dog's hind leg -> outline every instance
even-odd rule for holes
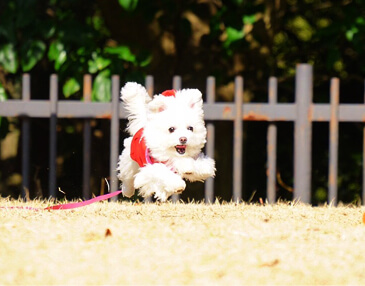
[[[132,137],[125,139],[124,144],[125,148],[122,153],[119,157],[119,160],[117,170],[118,174],[117,175],[119,180],[122,181],[122,192],[123,196],[129,197],[133,196],[135,192],[134,183],[134,177],[137,172],[138,172],[139,168],[138,164],[131,159],[129,153],[130,155],[130,142],[132,138]]]
[[[133,179],[131,180],[123,180],[121,188],[122,188],[122,192],[123,196],[127,197],[129,198],[133,196],[135,192],[134,185],[134,181]]]

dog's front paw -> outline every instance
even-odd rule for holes
[[[185,189],[186,187],[186,183],[179,175],[172,173],[170,175],[163,178],[161,182],[162,188],[159,188],[161,189],[155,191],[155,198],[158,200],[163,202],[167,200],[170,196],[174,194],[178,194],[182,193]]]
[[[169,196],[168,193],[164,192],[166,191],[161,190],[157,190],[154,195],[154,197],[157,201],[162,202],[166,202]]]
[[[163,181],[164,186],[164,190],[168,193],[172,194],[176,193],[180,193],[184,191],[186,187],[186,185],[185,181],[181,179],[181,177],[175,174],[174,175],[172,178],[165,178]]]
[[[172,195],[174,194],[178,194],[182,193],[185,189],[186,188],[186,184],[180,177],[176,175],[177,178],[172,181],[168,182],[164,181],[164,187],[159,189],[157,189],[156,188],[154,197],[159,201],[164,202]]]
[[[197,158],[194,162],[194,172],[190,173],[185,173],[182,175],[184,179],[191,181],[191,182],[196,181],[203,181],[208,178],[210,177],[214,177],[216,169],[215,168],[215,161],[212,159],[208,157],[201,155],[201,156]]]
[[[185,159],[176,160],[174,163],[174,168],[178,174],[182,176],[187,175],[191,175],[194,173],[195,169],[194,163],[194,159],[190,158],[183,158]]]
[[[204,157],[200,163],[200,172],[202,176],[203,177],[207,178],[210,177],[214,177],[215,175],[216,170],[215,165],[215,161],[212,159],[208,157]]]

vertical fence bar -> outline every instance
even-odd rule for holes
[[[243,113],[242,109],[243,99],[243,83],[244,85],[243,79],[240,75],[235,78],[235,90],[234,94],[235,102],[235,108],[234,131],[234,143],[233,150],[234,148],[233,167],[233,202],[239,202],[242,198],[242,161],[243,149],[242,151],[243,143]]]
[[[182,86],[182,81],[181,76],[174,76],[173,79],[173,89],[178,90],[180,90]],[[176,194],[172,195],[171,200],[172,198],[172,202],[178,202],[180,197],[179,194]]]
[[[50,137],[50,141],[49,176],[49,196],[55,198],[57,194],[56,186],[57,184],[57,164],[56,160],[57,156],[57,112],[58,90],[58,78],[56,74],[52,74],[50,80]]]
[[[120,79],[118,75],[112,75],[112,109],[111,122],[111,126],[110,133],[111,131],[110,146],[110,192],[115,192],[118,188],[118,180],[116,172],[119,155],[119,120],[120,122],[119,113],[119,97],[120,83]],[[110,201],[116,201],[118,197],[113,197]]]
[[[213,123],[211,122],[210,121],[207,125],[207,143],[206,148],[207,156],[211,158],[214,158],[215,141],[215,128]],[[214,178],[208,178],[205,182],[205,202],[208,203],[213,203],[214,201]],[[214,104],[215,100],[215,78],[211,76],[207,78],[207,103],[210,104]]]
[[[87,199],[91,198],[90,181],[90,177],[91,155],[91,124],[90,119],[84,119],[83,142],[83,191],[82,193],[84,198]],[[92,80],[91,75],[84,75],[83,80],[83,96],[84,102],[90,102],[91,100]]]
[[[22,191],[21,189],[22,198],[29,201],[29,197],[30,181],[29,182],[30,175],[30,169],[29,171],[30,165],[30,117],[23,117],[22,120],[22,178]],[[31,97],[30,84],[30,74],[24,74],[22,78],[22,101],[29,102]]]
[[[150,97],[153,97],[154,91],[154,80],[153,76],[149,75],[147,76],[146,77],[145,82],[145,86],[148,93]]]
[[[270,122],[268,127],[267,140],[267,154],[268,158],[267,167],[267,196],[269,204],[275,203],[276,199],[276,169],[277,153],[276,155],[277,149],[277,128],[276,123]],[[273,106],[277,103],[277,78],[273,77],[269,77],[269,104]]]
[[[154,91],[154,80],[153,76],[149,75],[148,75],[145,80],[145,86],[148,93],[150,97],[153,97]],[[144,199],[145,202],[149,203],[153,202],[152,196],[149,196]]]
[[[173,81],[172,85],[173,89],[178,90],[180,90],[182,87],[182,80],[181,76],[175,76],[173,77]]]
[[[298,64],[296,70],[295,91],[295,95],[297,110],[297,117],[295,121],[294,146],[294,199],[298,199],[305,203],[310,203],[311,199],[311,154],[312,132],[312,127],[311,118],[313,91],[312,72],[312,66],[308,64]]]
[[[330,109],[331,107],[330,120],[329,125],[330,125],[329,148],[329,165],[328,186],[329,190],[328,199],[328,203],[331,203],[336,206],[338,201],[337,186],[338,160],[338,151],[339,125],[338,121],[339,111],[339,86],[340,86],[338,78],[332,78],[330,85]]]

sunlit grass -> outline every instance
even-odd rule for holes
[[[8,207],[21,206],[44,208],[57,202],[38,200],[25,203],[19,200],[0,199],[0,222],[0,260],[0,284],[43,285],[97,285],[146,284],[193,285],[292,284],[365,284],[365,275],[363,268],[365,261],[365,226],[362,220],[365,207],[311,207],[298,202],[269,205],[228,203],[207,205],[200,203],[181,203],[149,204],[125,202],[121,203],[103,202],[72,210],[37,211]]]

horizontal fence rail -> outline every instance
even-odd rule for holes
[[[278,103],[274,105],[267,103],[244,103],[242,106],[242,119],[249,121],[294,121],[297,117],[297,103]],[[82,102],[74,100],[63,100],[57,102],[57,118],[88,118],[111,119],[112,113],[112,103],[98,102]],[[51,102],[48,100],[32,100],[28,102],[21,100],[9,100],[0,103],[0,116],[11,117],[21,117],[50,118],[51,114]],[[214,120],[233,121],[236,117],[236,107],[235,103],[228,103],[218,102],[216,103],[204,103],[205,120]],[[365,122],[365,105],[343,103],[338,105],[338,121],[343,122]],[[321,103],[313,103],[310,107],[311,109],[310,120],[317,122],[329,122],[331,118],[331,104]],[[121,105],[119,108],[119,118],[125,118],[125,109]]]
[[[249,103],[243,102],[244,83],[243,77],[237,76],[235,80],[234,102],[215,102],[215,80],[212,76],[207,78],[206,89],[207,99],[203,106],[207,125],[207,142],[206,151],[209,157],[214,157],[214,148],[215,132],[214,121],[230,121],[234,123],[233,145],[233,182],[232,199],[239,202],[242,198],[243,125],[244,121],[264,121],[269,122],[267,133],[267,200],[271,203],[276,202],[276,177],[277,129],[276,122],[287,121],[294,123],[294,198],[306,203],[311,203],[311,162],[312,122],[329,122],[330,128],[329,141],[328,202],[337,204],[338,132],[338,122],[365,122],[365,104],[339,104],[339,79],[333,78],[330,84],[330,103],[313,103],[313,70],[311,65],[301,64],[296,66],[295,91],[295,103],[279,103],[277,99],[277,80],[274,76],[269,79],[268,98],[268,103]],[[32,100],[30,93],[30,75],[24,74],[22,84],[22,99],[0,102],[0,116],[22,118],[22,161],[23,195],[25,189],[29,188],[29,164],[30,118],[50,118],[50,157],[49,166],[50,170],[49,193],[51,197],[56,197],[56,163],[57,137],[56,126],[58,118],[77,118],[84,119],[84,139],[83,194],[84,198],[90,198],[90,146],[91,134],[90,119],[109,119],[111,131],[110,171],[111,191],[116,191],[118,187],[118,181],[116,177],[116,169],[119,152],[119,119],[126,119],[126,112],[119,99],[120,83],[119,76],[112,76],[112,102],[91,102],[92,79],[90,75],[84,75],[83,92],[83,101],[69,100],[58,100],[58,80],[56,75],[52,75],[50,79],[50,100]],[[214,179],[210,178],[205,183],[205,202],[214,202]],[[154,94],[154,84],[152,76],[147,76],[145,83],[146,89],[150,95]],[[175,90],[182,88],[181,77],[174,76],[172,86]],[[365,184],[363,179],[362,201],[365,201]],[[365,126],[363,145],[365,154]],[[172,198],[174,202],[179,199],[177,195]],[[363,165],[363,177],[365,177],[365,170]]]

